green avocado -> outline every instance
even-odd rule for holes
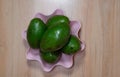
[[[46,24],[47,24],[47,27],[53,26],[53,25],[61,23],[65,23],[69,24],[70,22],[68,18],[69,17],[67,17],[63,15],[56,15],[54,16],[53,16],[50,18],[48,20]]]
[[[80,48],[80,43],[79,39],[75,36],[71,35],[69,40],[67,44],[61,49],[62,52],[66,54],[70,54],[68,55],[76,53],[81,47]]]
[[[57,62],[60,58],[61,57],[61,53],[59,51],[57,52],[41,52],[41,57],[43,60],[44,61],[48,63],[53,63]]]
[[[46,27],[46,26],[42,20],[38,18],[33,18],[35,19],[32,19],[27,30],[27,40],[30,46],[31,47],[35,49],[35,48],[39,48],[41,38],[42,38],[44,31],[45,33]]]
[[[51,52],[56,51],[60,49],[68,42],[70,34],[70,28],[69,24],[65,23],[60,23],[58,24],[57,24],[53,26],[52,27],[47,29],[42,38],[40,44],[40,48],[41,50],[46,52],[47,51]]]

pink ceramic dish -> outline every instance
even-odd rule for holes
[[[48,72],[52,70],[54,67],[59,65],[65,67],[65,68],[69,68],[72,67],[73,63],[73,59],[74,55],[67,55],[63,53],[62,54],[61,58],[60,59],[57,63],[53,64],[49,64],[43,61],[42,60],[40,56],[40,54],[39,49],[33,49],[28,46],[27,49],[28,49],[26,55],[27,60],[33,60],[37,61],[41,64],[41,68],[42,67],[44,71]],[[54,13],[53,11],[53,14],[47,16],[40,13],[38,13],[34,16],[37,18],[39,18],[42,19],[46,24],[46,22],[49,18],[50,17],[56,15],[64,15],[62,10],[58,9],[57,10],[56,9]],[[73,35],[77,36],[79,39],[78,32],[80,31],[81,25],[79,22],[75,21],[70,21],[71,33]],[[28,45],[26,37],[26,30],[22,32],[24,33],[22,35],[24,42],[25,40],[25,44],[26,42],[27,44]],[[80,40],[81,44],[81,50],[77,51],[79,52],[83,51],[85,48],[85,44],[81,41]]]

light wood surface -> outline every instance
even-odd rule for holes
[[[120,0],[0,0],[0,77],[120,77]],[[82,22],[81,39],[85,41],[86,45],[86,51],[79,56],[78,54],[75,58],[75,63],[73,68],[69,69],[65,69],[61,67],[58,67],[52,71],[53,72],[47,73],[43,72],[40,66],[35,62],[27,63],[25,56],[26,50],[22,40],[21,33],[28,25],[31,18],[38,12],[40,12],[46,14],[50,14],[57,8],[63,9],[64,10],[66,15],[70,17],[71,19],[76,20]]]

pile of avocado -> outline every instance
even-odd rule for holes
[[[80,43],[79,39],[75,36],[70,34],[70,22],[69,18],[63,15],[57,15],[50,17],[45,24],[40,18],[36,18],[32,19],[27,30],[27,40],[31,48],[36,49],[40,49],[40,56],[42,59],[44,61],[48,63],[53,63],[57,62],[60,58],[62,53],[66,54],[71,55],[77,52],[81,47],[80,48]]]

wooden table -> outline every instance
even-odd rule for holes
[[[120,77],[120,0],[0,0],[0,77]],[[26,50],[22,40],[21,33],[28,26],[29,22],[37,12],[40,12],[46,14],[50,14],[57,8],[63,9],[64,10],[66,15],[70,17],[71,19],[76,20],[82,22],[81,39],[85,41],[86,45],[85,53],[82,54],[75,57],[75,63],[73,68],[69,69],[65,69],[61,67],[58,67],[52,71],[53,72],[47,73],[43,72],[39,64],[36,62],[27,63],[25,54]]]

